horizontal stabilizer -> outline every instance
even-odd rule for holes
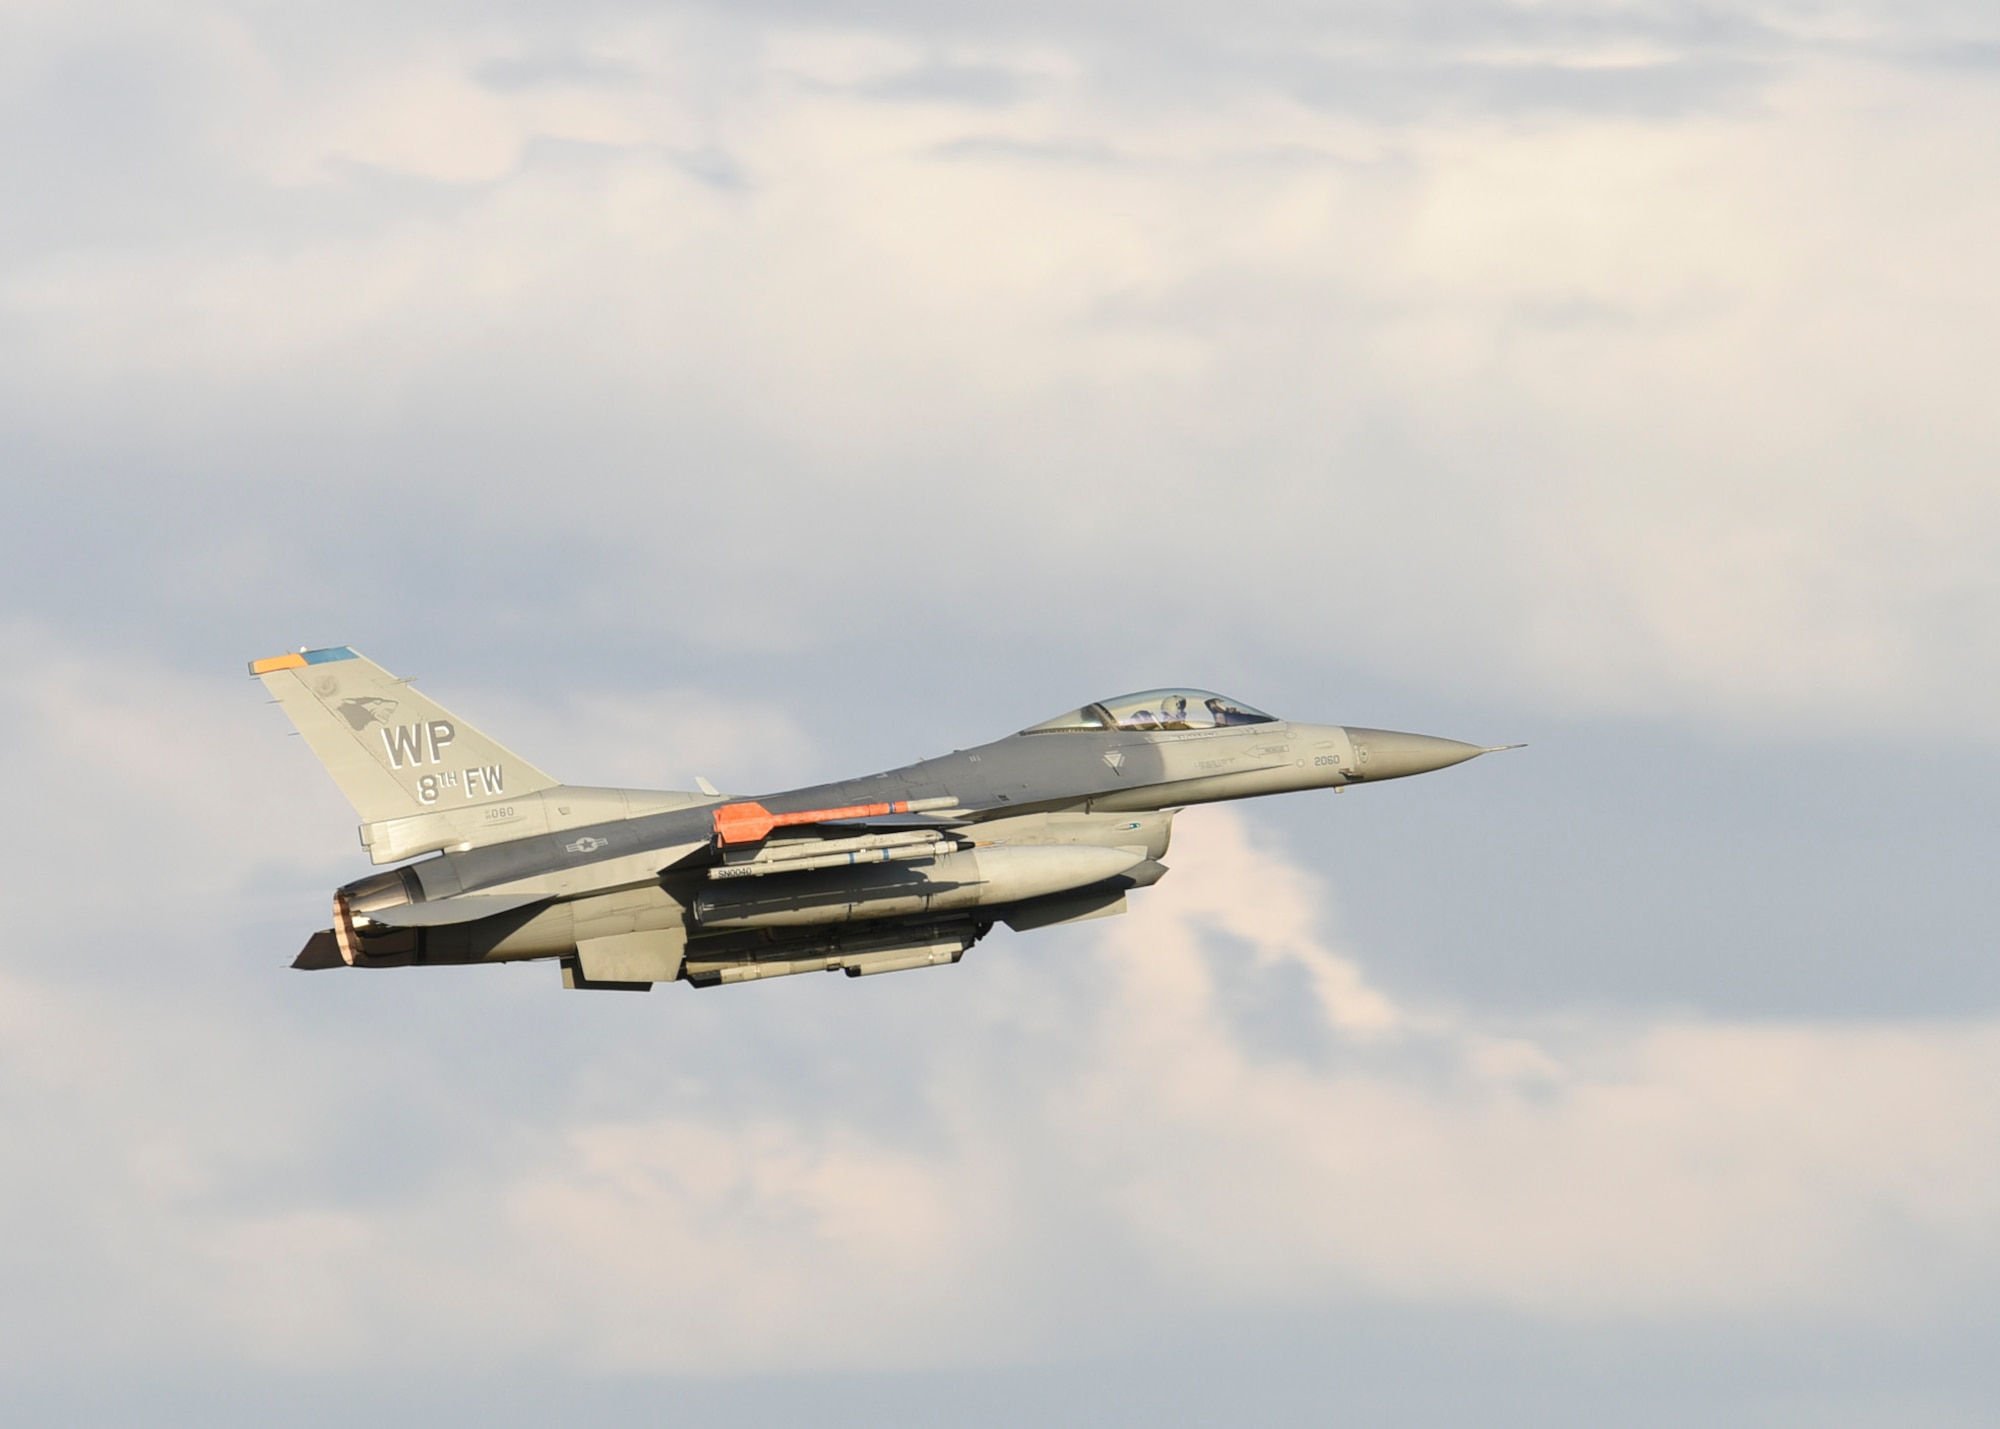
[[[508,895],[464,895],[439,901],[397,905],[368,911],[365,916],[371,921],[395,927],[413,928],[455,925],[500,915],[548,901],[551,895],[543,893]]]
[[[291,965],[295,970],[321,970],[346,966],[333,930],[329,929],[314,933]]]

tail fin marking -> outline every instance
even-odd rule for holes
[[[365,823],[467,807],[556,787],[556,781],[349,647],[301,651],[250,663],[250,670],[274,696]]]

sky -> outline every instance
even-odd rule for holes
[[[0,754],[11,802],[0,891],[0,1411],[12,1422],[1137,1425],[1986,1425],[2000,1413],[2000,977],[1990,861],[2000,730],[2000,13],[1969,3],[1036,3],[295,3],[6,0],[0,32]],[[340,884],[367,872],[349,811],[242,662],[346,642],[570,783],[762,792],[938,755],[1127,689],[1193,684],[1296,717],[1530,746],[1413,781],[1185,812],[1162,881],[1120,918],[985,941],[953,969],[612,996],[565,993],[552,965],[302,974],[287,967]]]

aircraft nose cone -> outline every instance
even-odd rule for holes
[[[1487,752],[1486,748],[1454,740],[1404,732],[1348,727],[1347,733],[1354,748],[1356,775],[1369,782],[1425,773],[1455,765]]]

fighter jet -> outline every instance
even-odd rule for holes
[[[870,776],[752,797],[724,796],[702,779],[698,791],[655,791],[563,785],[348,647],[303,650],[250,664],[360,815],[359,839],[375,864],[401,864],[336,890],[330,928],[314,934],[292,965],[300,970],[556,960],[570,989],[641,990],[680,980],[701,988],[819,970],[859,976],[956,963],[999,922],[1021,932],[1125,912],[1128,894],[1163,878],[1174,813],[1193,804],[1402,778],[1461,763],[1493,749],[1419,734],[1291,721],[1203,689],[1154,689],[1088,704],[990,743]]]

